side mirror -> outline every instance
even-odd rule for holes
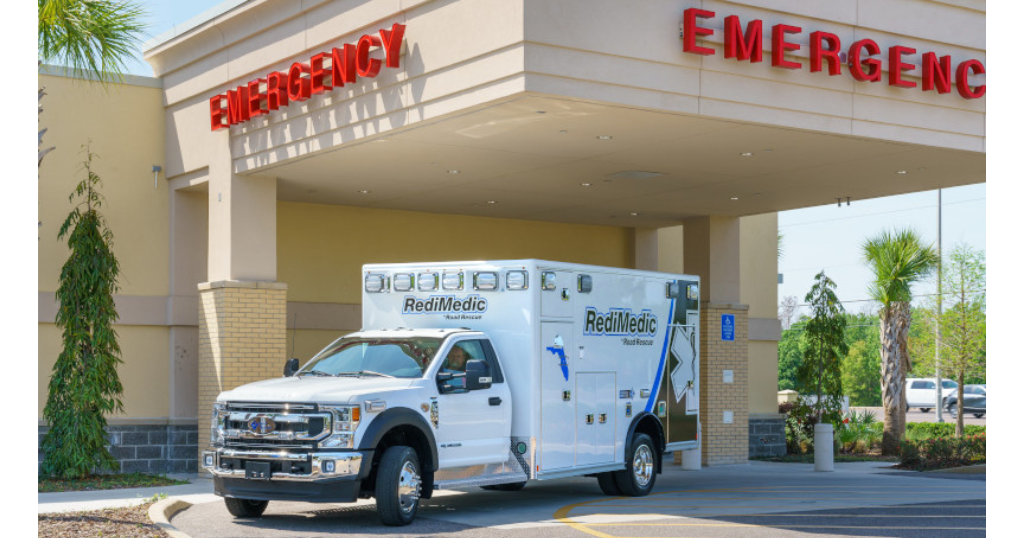
[[[466,366],[466,387],[469,391],[486,389],[491,387],[492,381],[487,363],[483,360],[475,359],[467,361]]]
[[[300,366],[298,358],[291,358],[286,361],[283,372],[285,377],[291,377],[298,371]]]
[[[467,374],[459,372],[458,373],[448,372],[438,372],[436,379],[438,386],[438,390],[441,394],[462,393],[467,392]]]

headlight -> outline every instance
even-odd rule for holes
[[[213,446],[220,447],[224,445],[224,425],[225,416],[223,413],[226,405],[222,402],[214,402],[211,419],[210,445]]]
[[[320,443],[321,448],[354,448],[354,433],[358,426],[360,420],[361,410],[359,406],[320,406],[323,411],[331,412],[332,416],[331,427],[331,434]]]

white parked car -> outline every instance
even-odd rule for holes
[[[927,412],[935,408],[936,400],[936,389],[935,378],[909,378],[906,380],[907,402],[907,410],[913,407],[918,407],[923,412]],[[957,382],[947,379],[942,379],[942,399],[944,400],[952,394],[956,393],[957,386]]]

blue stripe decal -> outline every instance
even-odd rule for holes
[[[659,390],[661,381],[664,371],[665,360],[667,355],[669,337],[671,332],[671,325],[674,319],[674,311],[675,299],[671,299],[670,304],[670,310],[666,327],[666,333],[658,369],[649,399],[645,409],[646,412],[651,412]]]

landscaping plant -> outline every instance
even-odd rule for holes
[[[898,454],[905,426],[906,399],[905,388],[906,375],[911,369],[908,348],[908,335],[911,322],[911,285],[929,275],[939,261],[935,249],[923,245],[919,236],[911,230],[885,232],[863,244],[865,259],[874,272],[874,281],[869,290],[872,298],[880,303],[879,318],[882,389],[884,424],[881,448],[883,455]]]
[[[842,374],[841,363],[849,350],[845,338],[846,319],[842,305],[834,293],[836,284],[821,271],[815,277],[815,281],[805,300],[811,306],[812,318],[807,321],[804,332],[803,361],[797,371],[797,380],[805,390],[813,390],[818,398],[812,407],[820,422],[830,422],[836,425],[841,419],[843,401]]]
[[[123,410],[120,398],[123,391],[117,372],[121,352],[113,325],[117,318],[113,295],[118,289],[119,264],[112,250],[112,234],[99,211],[104,199],[96,189],[102,182],[91,166],[95,156],[86,146],[83,166],[86,176],[76,187],[69,199],[75,205],[61,227],[58,237],[67,240],[71,253],[61,272],[57,296],[59,306],[55,323],[62,330],[63,348],[54,365],[49,384],[49,391],[43,414],[49,428],[42,442],[43,457],[40,474],[62,478],[80,478],[98,470],[117,470],[118,463],[107,450],[106,414]]]

